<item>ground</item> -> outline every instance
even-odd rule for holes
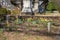
[[[3,29],[4,31],[3,31],[0,29],[0,40],[57,40],[58,37],[56,39],[56,35],[53,35],[54,33],[51,34],[48,34],[48,32],[46,32],[47,31],[47,28],[44,25],[42,26],[42,24],[41,25],[39,24],[40,26],[37,27],[35,27],[35,25],[31,27],[31,26],[28,25],[28,26],[22,26],[20,27],[20,25],[19,25],[19,29],[18,30],[13,30],[13,31],[6,31]],[[53,22],[54,25],[51,26],[52,27],[52,29],[54,32],[57,32],[58,31],[57,29],[60,27],[60,18],[58,18],[56,17],[56,18],[53,18],[53,20],[54,22]],[[18,25],[13,25],[17,27]],[[26,23],[29,24],[29,23],[26,22],[25,24],[26,25]],[[41,26],[42,26],[42,27]],[[58,27],[58,28],[57,27]],[[43,28],[43,29],[42,28]],[[60,31],[60,30],[59,31]]]
[[[2,36],[6,36],[3,38],[6,38],[2,40],[56,40],[57,39],[53,36],[45,36],[35,35],[31,35],[27,34],[29,35],[23,33],[13,32],[4,32],[4,35]],[[0,37],[1,38],[1,35]],[[0,39],[1,40],[3,39]]]

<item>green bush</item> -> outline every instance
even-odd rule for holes
[[[4,16],[11,13],[11,11],[6,9],[7,8],[0,8],[0,21],[3,20],[4,20]]]
[[[57,10],[57,5],[53,2],[49,2],[47,8],[48,11],[52,11]]]
[[[60,13],[60,7],[59,7],[57,9]]]
[[[5,15],[7,12],[8,11],[4,8],[0,8],[0,15],[4,15],[3,14]]]
[[[6,15],[11,13],[11,11],[6,9],[7,8],[0,8],[0,15]]]

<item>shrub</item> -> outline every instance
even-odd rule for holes
[[[54,2],[49,2],[47,8],[48,11],[52,11],[57,10],[57,6],[58,7]]]
[[[12,13],[10,12],[12,11],[5,9],[7,8],[0,8],[0,21],[4,21],[5,19],[5,15]]]
[[[59,7],[57,9],[60,13],[60,7]]]
[[[6,15],[11,13],[11,11],[6,9],[7,8],[0,8],[0,15]]]

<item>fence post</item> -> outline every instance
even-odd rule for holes
[[[18,22],[18,15],[16,15],[16,22]]]
[[[51,30],[51,22],[48,22],[47,27],[48,28],[48,32],[52,31]]]
[[[9,25],[9,15],[6,15],[6,23],[8,27]]]

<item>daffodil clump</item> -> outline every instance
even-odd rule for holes
[[[43,21],[48,22],[50,21],[50,20],[43,18],[38,19],[42,22],[45,22]]]
[[[32,22],[34,20],[31,18],[27,18],[27,22]]]
[[[43,22],[48,22],[52,21],[44,18],[40,18],[36,20],[35,20],[32,18],[27,18],[27,22],[32,22],[34,24],[38,23],[36,24],[38,24],[42,22],[45,23]]]

